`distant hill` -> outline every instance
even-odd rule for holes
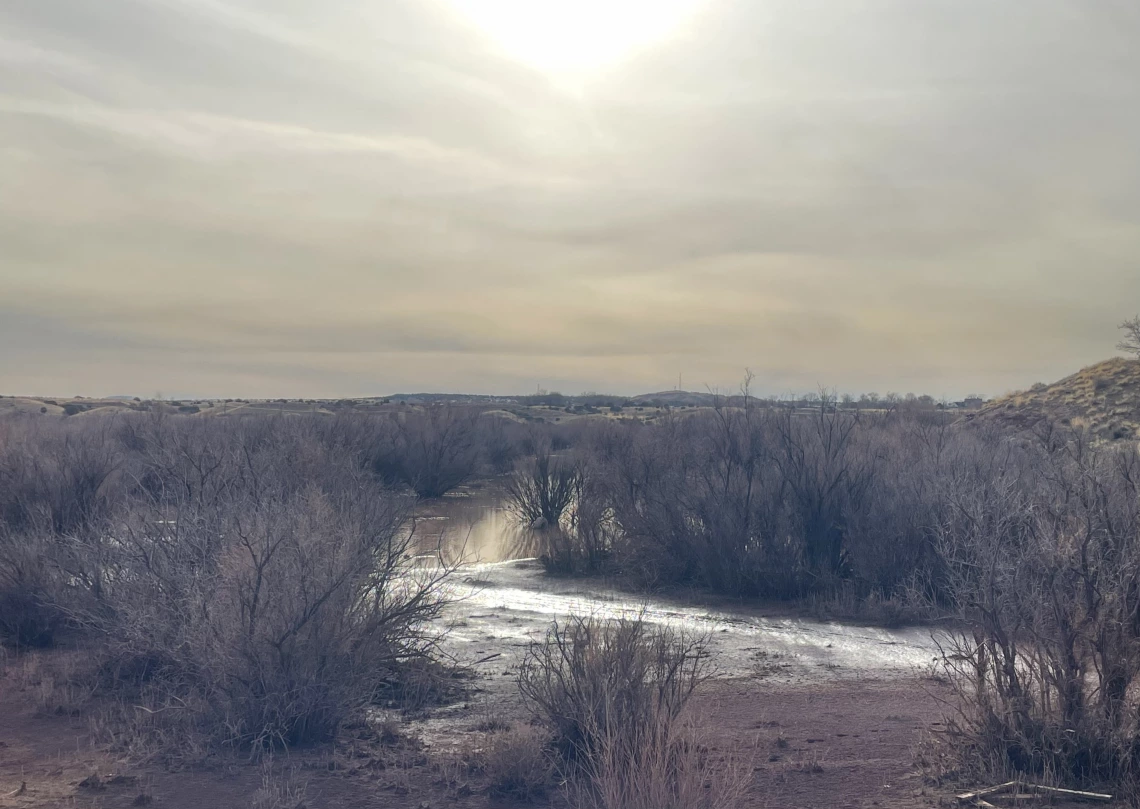
[[[643,394],[631,397],[629,400],[631,404],[640,405],[652,404],[667,405],[672,407],[689,406],[712,406],[716,398],[715,394],[674,390]]]
[[[1018,392],[988,403],[979,412],[967,418],[998,423],[1017,428],[1030,428],[1046,419],[1057,424],[1086,428],[1098,437],[1111,440],[1140,438],[1140,360],[1114,358],[1086,368],[1053,384],[1040,384],[1027,391]]]

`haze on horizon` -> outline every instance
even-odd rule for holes
[[[672,387],[680,371],[688,388],[733,387],[751,367],[758,392],[892,390],[955,396],[976,390],[993,394],[1062,376],[1111,355],[1118,322],[1140,310],[1140,9],[1124,0],[462,0],[31,0],[0,4],[0,393],[279,396],[358,396],[402,390],[521,394],[535,389],[632,393]]]

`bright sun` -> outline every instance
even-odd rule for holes
[[[491,37],[507,55],[548,73],[568,77],[586,74],[618,61],[635,51],[666,38],[693,10],[700,0],[447,0],[450,4]]]

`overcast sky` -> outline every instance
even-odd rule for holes
[[[1140,11],[1130,0],[32,0],[0,0],[0,393],[106,395],[355,396],[400,391],[528,392],[536,389],[630,393],[670,388],[732,387],[750,367],[765,394],[812,390],[994,394],[1059,377],[1113,354],[1117,322],[1140,308]]]

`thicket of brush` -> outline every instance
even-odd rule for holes
[[[1140,459],[1135,448],[1092,447],[1078,435],[1042,432],[1028,445],[1009,444],[987,457],[988,463],[964,470],[948,499],[950,506],[939,529],[938,544],[954,614],[967,629],[947,641],[943,664],[959,692],[962,707],[944,736],[955,769],[994,776],[1023,772],[1069,784],[1108,784],[1135,800],[1140,793]]]
[[[409,499],[390,490],[368,470],[371,461],[352,424],[306,419],[268,418],[213,420],[141,415],[123,420],[25,420],[0,423],[0,631],[8,642],[46,646],[62,629],[89,645],[99,667],[94,675],[109,692],[134,696],[186,730],[237,748],[267,749],[329,738],[342,722],[382,696],[412,666],[426,663],[432,651],[428,623],[441,606],[440,585],[447,566],[411,566],[413,538],[404,525]]]
[[[948,485],[962,464],[987,451],[988,437],[952,429],[942,414],[865,414],[816,408],[812,413],[752,404],[663,418],[654,427],[600,423],[566,452],[523,459],[508,490],[511,506],[525,524],[537,527],[548,568],[560,572],[618,571],[645,585],[688,584],[738,596],[788,598],[854,587],[858,596],[899,597],[913,586],[941,586],[940,560],[935,543]]]
[[[413,567],[404,516],[416,493],[431,497],[468,479],[516,467],[508,492],[520,521],[535,528],[551,571],[616,571],[645,584],[689,584],[749,597],[845,596],[881,604],[900,600],[957,619],[943,662],[960,693],[962,709],[944,736],[954,771],[1043,774],[1068,783],[1134,784],[1140,769],[1140,464],[1134,444],[1092,445],[1077,431],[1012,435],[947,421],[939,413],[861,413],[820,405],[811,411],[755,406],[744,397],[734,406],[674,415],[651,425],[601,421],[574,428],[517,424],[457,408],[411,409],[401,417],[262,417],[215,419],[137,414],[112,418],[14,418],[0,421],[0,637],[19,645],[47,645],[62,631],[93,641],[105,688],[133,690],[162,712],[236,747],[272,747],[328,737],[341,721],[398,684],[403,667],[430,654],[426,624],[439,608],[439,567]],[[575,750],[618,752],[622,740],[602,743],[623,704],[606,679],[613,673],[657,684],[654,639],[613,640],[630,628],[573,623],[558,630],[524,673],[524,689],[546,714],[563,760]],[[604,708],[601,718],[556,719],[559,695]],[[655,728],[656,703],[633,710]],[[630,658],[606,656],[624,646],[640,650]]]
[[[818,409],[728,407],[668,420],[652,428],[604,427],[559,459],[558,475],[573,478],[577,487],[556,526],[544,528],[548,565],[561,571],[572,564],[587,572],[587,558],[647,584],[687,583],[735,595],[766,597],[849,596],[855,603],[905,604],[905,610],[946,617],[967,631],[949,634],[942,664],[959,692],[961,709],[942,738],[952,772],[1000,777],[1016,772],[1072,784],[1108,783],[1140,794],[1140,517],[1140,457],[1134,444],[1094,444],[1081,432],[1041,425],[1035,432],[1014,434],[949,422],[936,414],[866,414]],[[564,515],[588,509],[607,527],[601,547]],[[517,473],[526,480],[551,475],[541,459]],[[524,500],[529,489],[516,485],[511,496]]]

